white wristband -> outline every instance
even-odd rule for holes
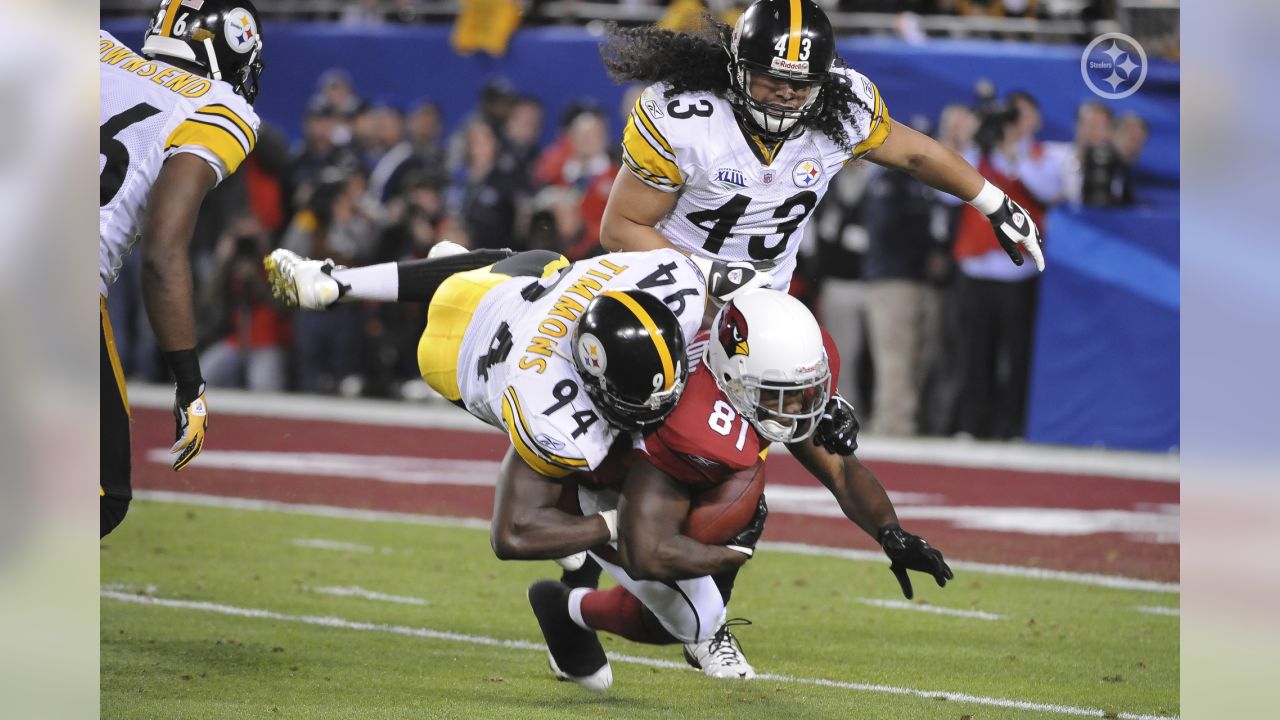
[[[617,509],[602,511],[598,513],[605,521],[610,534],[610,542],[616,542],[618,538],[617,527]]]
[[[732,550],[745,554],[749,557],[753,557],[754,549],[748,547],[735,545],[726,545],[725,547]]]
[[[996,212],[1002,205],[1006,194],[998,187],[994,185],[989,181],[986,181],[983,187],[975,197],[967,202],[984,215],[988,216]]]

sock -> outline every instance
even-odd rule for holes
[[[338,282],[349,287],[343,296],[343,300],[364,300],[390,302],[398,300],[399,276],[396,263],[382,263],[370,266],[350,268],[336,268],[329,274]]]
[[[394,299],[403,302],[429,302],[440,285],[453,274],[477,269],[487,266],[511,256],[512,252],[508,250],[483,249],[460,254],[437,258],[401,262],[396,264],[398,276],[398,292]]]
[[[605,591],[593,591],[580,588],[570,592],[570,614],[576,623],[587,629],[606,631],[632,641],[649,644],[674,644],[679,642],[666,631],[656,617],[633,595],[620,585]]]
[[[712,576],[712,578],[720,592],[724,603],[727,606],[730,600],[737,575],[742,566],[737,566]]]

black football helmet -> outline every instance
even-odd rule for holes
[[[574,362],[585,382],[586,390],[611,425],[626,429],[638,429],[661,421],[673,410],[683,389],[687,375],[685,339],[680,324],[672,310],[659,299],[643,291],[604,291],[588,304],[574,329]]]
[[[258,94],[258,80],[263,68],[261,56],[263,44],[260,15],[250,0],[162,0],[146,32],[142,52],[147,57],[160,56],[177,59],[193,64],[207,72],[212,79],[227,81],[236,92],[252,103]]]
[[[783,137],[789,135],[796,123],[821,111],[821,83],[828,76],[835,58],[834,33],[825,12],[811,0],[756,0],[741,15],[732,33],[730,44],[730,86],[729,99],[736,109],[766,136]],[[754,74],[761,74],[791,82],[815,85],[801,108],[792,109],[759,102],[748,91]]]

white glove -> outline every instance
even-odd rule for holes
[[[1025,248],[1035,263],[1039,271],[1043,272],[1045,265],[1042,247],[1043,241],[1040,230],[1027,212],[999,188],[987,180],[976,197],[967,202],[986,216],[991,223],[996,237],[1015,265],[1021,266],[1024,262],[1020,248]]]
[[[774,277],[767,270],[773,267],[772,263],[754,264],[748,261],[728,261],[694,256],[693,260],[706,278],[708,295],[717,307],[721,306],[739,295],[754,289],[768,288],[772,285]]]

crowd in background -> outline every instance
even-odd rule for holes
[[[239,171],[206,198],[193,243],[202,367],[210,386],[416,399],[431,394],[416,370],[416,346],[427,310],[419,305],[352,303],[313,313],[288,311],[271,299],[260,259],[275,246],[353,266],[423,257],[439,241],[446,238],[470,247],[550,248],[575,260],[599,253],[600,219],[619,164],[616,138],[640,88],[632,88],[618,108],[604,108],[589,100],[572,103],[559,117],[547,118],[540,102],[497,78],[480,90],[474,110],[453,133],[446,134],[439,108],[429,99],[404,108],[366,101],[341,69],[320,77],[296,144],[265,123],[256,149]],[[949,196],[940,196],[902,174],[859,161],[842,170],[809,224],[793,292],[812,305],[839,345],[844,361],[840,390],[856,405],[865,427],[883,434],[1019,438],[1023,433],[1037,278],[1033,264],[1014,266],[994,242],[987,220]],[[1074,142],[1040,142],[1040,116],[1034,96],[980,86],[972,102],[949,105],[938,120],[936,136],[1006,190],[1040,222],[1046,209],[1064,201],[1104,207],[1134,202],[1129,170],[1146,141],[1146,124],[1136,116],[1113,117],[1105,104],[1087,103],[1079,108]],[[137,252],[131,255],[108,301],[126,374],[155,381],[165,381],[142,306]],[[556,138],[544,147],[538,143],[545,123],[556,123]],[[934,124],[924,118],[900,118],[926,133]]]

